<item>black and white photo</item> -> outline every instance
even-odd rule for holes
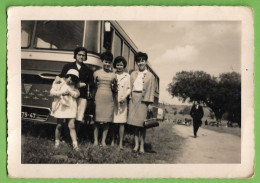
[[[254,155],[253,48],[253,22],[251,10],[245,7],[11,7],[8,11],[8,122],[8,172],[11,177],[52,178],[110,178],[114,177],[131,178],[163,178],[171,177],[194,178],[241,178],[250,177],[254,171]],[[30,16],[36,12],[37,16]]]

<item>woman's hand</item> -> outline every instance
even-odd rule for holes
[[[77,88],[81,88],[86,86],[86,84],[82,82],[80,82],[77,84]]]
[[[121,104],[124,104],[126,99],[126,97],[121,97],[118,102]]]
[[[67,96],[71,95],[71,92],[68,90],[64,92],[63,91],[62,96]]]
[[[153,108],[152,103],[146,103],[146,104],[148,108],[148,109],[152,109]]]
[[[119,100],[119,102],[120,104],[124,104],[126,102],[123,100]]]

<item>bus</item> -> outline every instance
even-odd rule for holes
[[[81,46],[87,48],[88,52],[87,59],[84,63],[94,71],[102,68],[102,62],[100,59],[100,54],[108,49],[113,53],[114,57],[122,56],[128,61],[126,72],[130,72],[137,69],[137,67],[134,61],[134,57],[138,50],[136,45],[126,33],[117,21],[87,21],[83,20],[75,21],[52,21],[21,21],[21,91],[21,96],[22,100],[21,113],[22,121],[27,121],[54,124],[56,124],[56,119],[50,116],[51,106],[53,99],[50,95],[50,91],[52,83],[55,78],[61,71],[64,65],[69,62],[74,62],[73,54],[73,50],[77,47]],[[154,105],[157,106],[159,99],[159,78],[148,60],[147,69],[155,76],[156,82]]]

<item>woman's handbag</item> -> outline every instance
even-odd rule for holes
[[[148,119],[144,120],[144,128],[146,128],[146,129],[159,126],[159,121],[158,123],[157,118],[150,118],[152,119]]]
[[[157,118],[153,118],[153,114],[151,110],[148,110],[147,113],[147,118],[148,119],[144,120],[144,128],[146,128],[146,129],[159,126],[159,122],[158,122]]]

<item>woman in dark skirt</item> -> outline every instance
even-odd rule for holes
[[[131,98],[129,103],[129,107],[128,124],[133,126],[134,128],[134,132],[135,146],[133,150],[135,152],[139,151],[140,153],[144,153],[144,146],[146,133],[146,129],[144,127],[144,120],[146,119],[148,107],[150,105],[154,102],[155,84],[155,79],[151,72],[148,71],[146,67],[148,57],[146,53],[138,52],[135,56],[135,61],[138,67],[138,70],[132,72],[130,78],[131,94]],[[140,149],[139,146],[139,138],[140,140]]]
[[[94,80],[97,87],[97,91],[95,97],[95,104],[96,108],[95,113],[94,136],[94,145],[98,145],[98,135],[100,124],[104,125],[103,126],[102,142],[101,140],[101,142],[102,146],[106,146],[106,139],[109,127],[109,123],[113,121],[114,103],[114,99],[112,89],[112,85],[115,84],[116,86],[116,74],[111,71],[111,67],[113,62],[113,57],[112,53],[108,52],[106,52],[101,55],[101,59],[103,62],[103,69],[97,70],[99,71],[94,72]]]

